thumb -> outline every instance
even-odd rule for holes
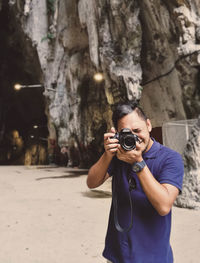
[[[134,149],[139,150],[141,149],[140,142],[136,141],[136,148]]]

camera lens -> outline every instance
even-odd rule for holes
[[[135,145],[135,141],[133,137],[128,136],[126,137],[124,142],[126,146],[131,147],[134,143]]]
[[[129,137],[129,135],[125,137],[124,144],[128,150],[129,149],[131,148],[132,150],[135,146],[135,138],[134,137],[130,135]]]
[[[135,136],[134,138],[133,134],[129,134],[131,135],[127,135],[123,137],[120,143],[123,149],[127,151],[129,151],[135,148]]]

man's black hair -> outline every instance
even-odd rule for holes
[[[144,112],[138,104],[138,102],[134,101],[129,101],[121,103],[118,104],[113,112],[112,119],[114,126],[117,130],[117,126],[118,122],[120,119],[128,114],[132,113],[135,110],[137,112],[138,116],[142,118],[142,119],[146,121],[147,119],[147,117]]]

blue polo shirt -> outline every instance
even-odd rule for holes
[[[135,173],[131,170],[131,176],[135,178],[136,184],[136,189],[132,190],[131,195],[133,203],[133,226],[129,232],[119,232],[115,227],[114,221],[113,200],[111,207],[107,232],[105,244],[105,248],[102,255],[113,263],[173,263],[173,256],[170,244],[171,218],[171,212],[165,216],[160,216],[148,200]],[[181,192],[184,169],[182,158],[180,154],[160,144],[154,140],[153,144],[149,151],[143,154],[143,158],[151,172],[157,181],[162,184],[165,183],[170,184],[177,187]],[[130,165],[122,161],[116,160],[121,167],[121,174],[118,176],[116,185],[118,205],[118,217],[121,227],[126,228],[130,225],[131,212],[128,191],[128,183],[126,173]],[[108,172],[111,176],[116,165],[113,158],[108,170]]]

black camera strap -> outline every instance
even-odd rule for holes
[[[127,178],[129,185],[129,193],[130,211],[131,212],[130,225],[126,228],[122,228],[119,222],[118,215],[118,202],[116,186],[117,186],[117,180],[121,174],[121,167],[118,166],[116,161],[116,165],[114,170],[116,171],[113,175],[113,198],[114,216],[114,220],[116,229],[120,232],[129,232],[133,225],[133,201],[131,197],[131,191],[135,189],[136,187],[136,183],[134,178],[130,175],[130,171],[127,171]]]

